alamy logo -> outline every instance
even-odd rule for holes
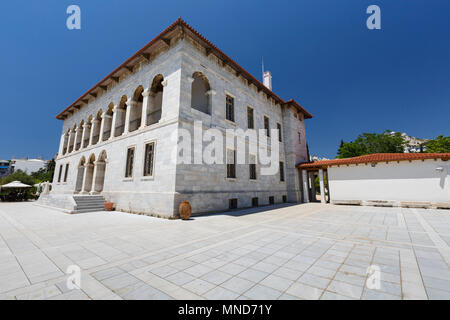
[[[193,131],[182,128],[180,128],[172,133],[170,137],[173,147],[170,158],[173,163],[180,164],[209,164],[248,164],[252,163],[260,165],[260,175],[274,175],[279,172],[280,148],[278,129],[261,129],[259,130],[249,129],[245,131],[241,129],[226,129],[225,133],[215,128],[208,128],[205,130],[202,121],[195,121]]]
[[[73,30],[75,29],[80,30],[81,28],[81,10],[79,6],[77,5],[71,5],[67,7],[66,13],[70,15],[67,19],[66,21],[66,25],[69,30]]]
[[[66,285],[67,289],[72,290],[81,288],[81,270],[79,266],[75,265],[71,265],[67,268],[66,272],[69,276],[66,281]]]
[[[366,285],[368,289],[373,289],[377,290],[381,289],[381,271],[379,266],[375,265],[370,265],[367,269],[366,273],[368,274],[368,279],[367,277]]]
[[[381,10],[379,6],[375,5],[371,5],[367,8],[366,12],[367,14],[371,14],[367,19],[366,24],[368,29],[371,30],[377,29],[377,30],[381,29]]]

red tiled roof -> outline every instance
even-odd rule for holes
[[[386,162],[393,161],[404,161],[432,159],[437,159],[450,160],[450,153],[379,153],[375,154],[372,154],[349,158],[326,160],[308,163],[303,163],[296,166],[303,169],[312,168],[322,168],[334,165],[344,165],[366,163]]]
[[[313,117],[310,113],[305,110],[302,106],[292,99],[286,102],[264,85],[238,64],[219,49],[183,20],[180,18],[172,24],[152,40],[123,63],[81,96],[56,116],[56,118],[61,120],[64,119],[64,114],[76,106],[91,93],[99,87],[107,80],[123,68],[128,66],[130,62],[141,55],[159,40],[164,40],[164,36],[174,30],[178,26],[185,28],[196,36],[208,46],[210,50],[229,65],[233,67],[244,76],[260,90],[270,96],[278,103],[282,105],[292,105],[304,114],[306,120]]]

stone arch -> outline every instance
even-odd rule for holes
[[[75,123],[74,125],[70,130],[69,135],[68,152],[69,153],[73,151],[74,150],[75,142],[75,138],[76,128],[77,128]]]
[[[82,137],[84,122],[84,120],[82,120],[76,130],[75,137],[75,145],[74,150],[78,150],[82,148]]]
[[[91,129],[92,129],[92,121],[93,117],[94,116],[90,115],[87,120],[85,124],[85,128],[84,139],[82,142],[83,148],[85,148],[89,145]]]
[[[111,137],[112,125],[113,114],[114,104],[111,102],[108,106],[104,114],[104,124],[102,141],[106,141],[107,140]]]
[[[144,89],[142,85],[139,85],[135,90],[133,94],[132,103],[131,110],[130,108],[129,125],[129,132],[131,132],[136,130],[140,127],[141,121],[142,111],[143,101],[143,97],[142,93]]]
[[[126,112],[127,104],[126,105],[127,99],[128,99],[126,95],[123,95],[120,100],[115,112],[117,112],[116,119],[116,123],[115,132],[114,136],[116,137],[121,135],[124,133],[125,123]]]
[[[64,134],[64,139],[63,144],[62,155],[64,155],[68,152],[69,140],[70,132],[70,128],[68,128]]]
[[[208,80],[204,74],[200,72],[196,72],[192,75],[191,96],[191,108],[192,108],[207,114],[211,114],[210,105],[211,105],[210,100],[210,92],[211,88]]]
[[[92,125],[91,130],[93,130],[92,137],[92,145],[94,145],[98,143],[100,139],[101,124],[103,113],[102,109],[100,109],[95,115],[92,121]]]
[[[95,175],[93,179],[93,184],[92,193],[99,193],[103,191],[105,178],[107,161],[107,154],[105,150],[102,150],[97,159],[97,161],[95,161]]]
[[[82,191],[82,187],[84,175],[86,160],[84,156],[82,156],[79,162],[77,170],[77,176],[75,188],[75,193],[78,193]]]
[[[88,159],[84,166],[85,167],[84,172],[82,192],[80,193],[87,194],[91,191],[92,187],[94,172],[95,155],[91,154]]]
[[[153,79],[150,87],[149,104],[149,110],[147,116],[147,125],[151,125],[159,122],[161,118],[162,110],[162,104],[163,100],[164,88],[163,81],[164,83],[164,78],[162,74],[157,74]]]

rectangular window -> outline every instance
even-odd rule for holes
[[[233,122],[235,121],[234,118],[234,98],[228,95],[226,97],[226,119]]]
[[[247,109],[248,123],[248,129],[254,129],[254,110],[252,108],[248,107]]]
[[[284,162],[280,161],[279,165],[281,166],[279,167],[280,173],[280,180],[281,182],[285,181],[284,172]]]
[[[253,199],[252,197],[252,207],[258,207],[258,197],[254,197]]]
[[[270,131],[269,118],[265,116],[264,117],[264,127],[266,131],[266,134],[269,138],[270,136]]]
[[[279,142],[282,142],[282,138],[281,125],[280,123],[277,123],[277,126],[279,137],[278,136]]]
[[[131,147],[127,149],[126,167],[125,177],[128,178],[132,177],[133,172],[134,156],[135,147]]]
[[[238,199],[234,198],[233,199],[229,199],[229,209],[237,209],[238,205]]]
[[[301,134],[299,131],[298,134],[299,143],[301,143]]]
[[[69,164],[66,164],[65,172],[64,177],[64,182],[68,182],[67,181],[68,176]]]
[[[250,180],[255,180],[257,179],[256,174],[256,164],[249,164],[249,168]]]
[[[283,203],[286,203],[287,201],[287,196],[285,195],[283,195],[282,198]]]
[[[63,165],[60,165],[59,170],[58,179],[58,183],[61,182],[62,171],[63,169]]]
[[[274,196],[270,196],[269,199],[269,204],[272,205],[274,204]]]
[[[153,176],[153,172],[154,154],[154,142],[153,142],[145,145],[145,151],[144,166],[144,170],[143,175],[146,176]]]
[[[234,150],[227,150],[227,178],[236,178],[236,151]]]

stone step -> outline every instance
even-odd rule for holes
[[[104,205],[105,201],[103,197],[98,195],[79,195],[73,197],[74,201],[76,202],[77,208],[75,212],[76,213],[82,213],[93,212],[104,211]]]
[[[78,209],[77,208],[76,213],[82,213],[97,212],[104,211],[104,208],[99,208],[95,209],[96,208],[92,209]]]
[[[92,200],[88,201],[76,201],[77,204],[99,204],[99,203],[103,204],[104,202],[104,200]]]

